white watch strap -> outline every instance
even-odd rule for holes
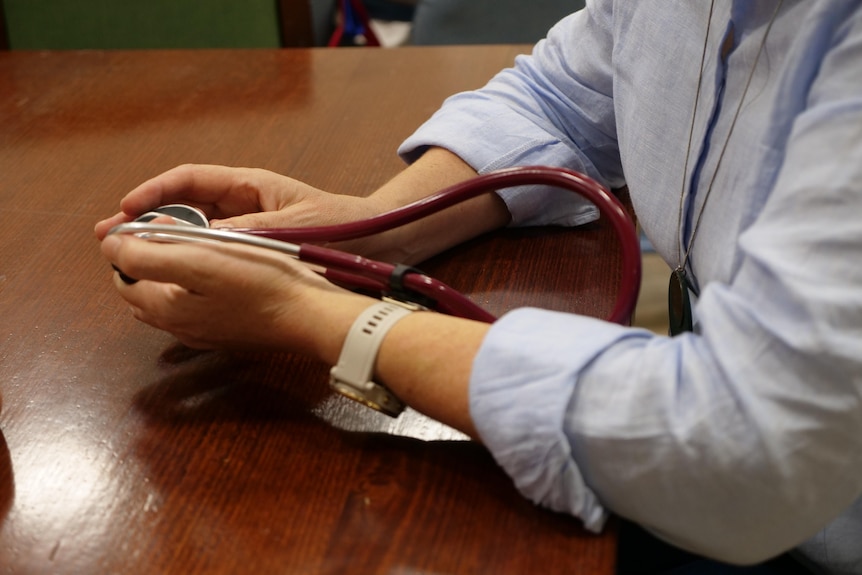
[[[372,381],[377,355],[385,335],[398,321],[413,311],[393,302],[383,301],[374,304],[365,310],[354,322],[345,340],[338,362],[330,371],[330,385],[339,392],[368,406],[396,417],[404,408],[404,404],[385,387]]]

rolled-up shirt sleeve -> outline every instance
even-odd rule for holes
[[[612,92],[611,39],[610,16],[598,9],[579,12],[562,20],[549,33],[547,38],[537,44],[531,56],[518,56],[514,66],[501,72],[480,90],[451,96],[438,111],[400,146],[399,153],[407,162],[417,159],[429,146],[441,146],[455,153],[480,173],[513,166],[548,165],[570,168],[588,175],[611,187],[624,185],[617,144]],[[498,191],[512,213],[512,225],[579,225],[598,218],[596,207],[571,193],[551,188],[526,186]],[[563,53],[577,55],[578,62],[567,65]]]
[[[775,106],[782,111],[802,107],[786,128],[770,135],[778,168],[761,184],[768,188],[763,204],[744,232],[732,241],[738,263],[729,279],[711,282],[704,278],[696,309],[700,331],[670,338],[573,315],[532,309],[513,310],[493,325],[477,356],[471,378],[471,413],[481,438],[526,496],[539,504],[580,517],[588,528],[599,529],[608,509],[636,521],[676,545],[720,560],[742,563],[759,562],[807,541],[817,530],[828,527],[800,548],[837,573],[859,573],[862,568],[862,545],[849,534],[858,534],[862,491],[862,266],[858,265],[862,248],[862,115],[862,15],[847,3],[834,3],[853,16],[833,25],[830,52],[812,65],[783,75],[782,82],[807,88],[779,90]],[[721,234],[706,228],[695,254],[703,261],[728,245]]]
[[[587,484],[575,459],[566,427],[580,372],[597,356],[616,343],[627,340],[644,344],[653,338],[650,332],[623,328],[606,322],[545,310],[524,308],[507,313],[493,325],[475,360],[471,388],[471,413],[482,439],[522,492],[536,503],[580,518],[588,530],[599,531],[603,527],[608,512]]]
[[[743,100],[737,133],[747,133],[723,149],[721,136],[704,144],[704,166],[722,166],[689,262],[699,293],[696,309],[698,332],[672,338],[571,314],[535,309],[513,310],[493,324],[475,359],[470,384],[470,412],[481,439],[525,496],[537,503],[579,517],[587,528],[599,531],[611,511],[635,521],[678,546],[726,561],[751,564],[796,546],[830,573],[862,573],[862,545],[858,545],[862,486],[862,226],[862,9],[852,0],[785,3],[747,100],[739,77],[754,62],[752,38],[761,38],[765,20],[751,30],[737,29],[749,48],[729,57],[752,58],[725,77],[717,57],[706,64],[717,89],[699,102],[708,109],[695,117],[674,112],[693,105],[697,65],[664,66],[669,56],[702,51],[706,6],[685,9],[669,2],[592,1],[584,11],[560,22],[535,49],[478,91],[454,96],[399,149],[409,162],[431,145],[450,149],[480,172],[517,165],[556,165],[584,172],[611,187],[628,183],[643,227],[668,261],[679,262],[685,150],[679,144],[702,124],[727,129],[733,115],[732,95]],[[501,190],[516,225],[580,223],[595,216],[593,208],[553,189]],[[767,21],[772,7],[757,3],[732,3],[733,11],[763,13]],[[718,42],[729,21],[717,17],[713,41]],[[653,111],[667,107],[675,113],[659,116]]]

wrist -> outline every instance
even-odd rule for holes
[[[330,369],[330,386],[340,393],[363,404],[396,418],[405,408],[405,404],[387,387],[377,381],[376,371],[377,357],[384,339],[389,331],[400,321],[415,311],[415,307],[404,305],[398,302],[382,300],[374,302],[359,315],[352,325],[344,342],[337,363]]]
[[[327,293],[314,293],[306,305],[311,321],[308,340],[311,354],[326,364],[333,365],[337,362],[349,330],[359,315],[371,305],[378,300],[335,288],[339,291]]]

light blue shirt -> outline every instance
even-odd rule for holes
[[[704,213],[692,247],[688,271],[697,293],[697,331],[673,338],[570,314],[532,309],[513,310],[494,324],[475,361],[471,382],[471,413],[482,439],[525,496],[540,504],[578,516],[590,530],[601,530],[609,511],[627,517],[680,547],[725,561],[754,563],[792,548],[827,573],[862,573],[862,16],[859,0],[786,0],[768,36],[730,140],[730,127],[776,1],[717,0],[711,21],[697,114],[691,121],[711,3],[705,0],[596,0],[552,29],[547,38],[481,90],[457,95],[402,145],[400,152],[409,161],[431,144],[451,149],[481,172],[517,165],[554,165],[580,170],[615,188],[627,184],[644,233],[672,268],[678,265],[700,211]],[[593,209],[558,191],[528,188],[502,191],[516,224],[578,224],[595,216]],[[732,28],[733,48],[724,61],[720,49]],[[683,174],[692,126],[687,175]]]

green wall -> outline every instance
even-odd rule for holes
[[[276,0],[4,0],[10,49],[104,49],[277,47],[280,43]]]

